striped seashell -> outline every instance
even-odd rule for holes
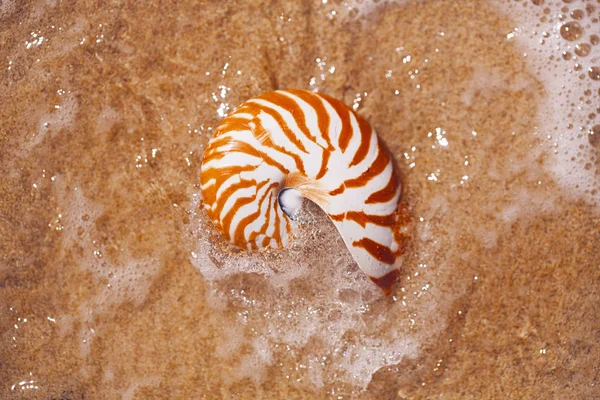
[[[398,276],[399,258],[401,250],[397,211],[401,192],[401,183],[391,155],[367,121],[341,102],[326,95],[302,90],[279,90],[248,100],[218,126],[205,151],[201,171],[201,187],[204,206],[209,217],[223,234],[235,245],[252,250],[285,246],[290,239],[291,225],[302,205],[303,198],[313,201],[329,215],[359,267],[388,295]]]

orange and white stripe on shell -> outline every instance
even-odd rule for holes
[[[221,122],[207,146],[201,168],[201,187],[204,206],[209,217],[223,234],[237,246],[253,250],[286,246],[291,232],[291,221],[302,205],[303,197],[313,201],[329,215],[359,267],[388,295],[397,278],[401,249],[397,229],[397,210],[401,192],[401,183],[390,154],[367,121],[341,102],[326,95],[302,90],[280,90],[265,94],[247,101]]]

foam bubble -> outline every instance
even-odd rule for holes
[[[250,252],[237,249],[225,241],[200,210],[200,193],[194,193],[189,210],[191,231],[189,239],[194,249],[190,259],[212,286],[207,293],[207,303],[219,310],[220,319],[231,312],[235,321],[221,321],[222,333],[215,354],[225,363],[232,365],[231,380],[249,378],[256,383],[264,382],[266,369],[278,360],[291,359],[286,365],[296,365],[284,373],[292,383],[308,380],[318,388],[347,381],[362,389],[366,388],[375,372],[384,367],[397,364],[405,357],[416,358],[421,341],[443,329],[445,308],[437,305],[436,289],[419,293],[419,307],[407,296],[388,298],[358,269],[332,224],[316,206],[308,203],[297,218],[301,225],[295,227],[296,237],[288,248],[262,252]],[[413,276],[416,284],[429,288],[433,276]]]
[[[130,383],[127,389],[123,392],[122,396],[122,400],[131,400],[136,398],[135,394],[137,389],[146,386],[153,386],[159,383],[159,379],[156,377],[142,377],[144,378],[133,379]]]
[[[108,106],[105,106],[100,114],[98,115],[96,125],[96,133],[98,134],[107,132],[111,129],[114,124],[120,120],[120,116],[117,111],[112,108]]]
[[[530,190],[521,188],[518,192],[512,195],[512,198],[504,208],[500,211],[499,219],[506,223],[511,224],[528,216],[540,214],[548,214],[558,209],[555,203],[556,202],[556,198],[552,196],[545,196]]]
[[[543,7],[538,7],[533,3],[525,7],[519,3],[494,0],[493,3],[510,17],[516,24],[513,32],[507,32],[507,40],[514,40],[528,61],[531,72],[543,83],[546,93],[540,104],[538,117],[539,125],[535,134],[542,139],[545,156],[544,166],[565,191],[570,196],[600,207],[598,194],[600,170],[600,164],[592,162],[599,159],[600,155],[588,142],[588,136],[594,122],[590,115],[595,112],[597,101],[585,95],[593,85],[593,80],[588,77],[586,72],[600,62],[600,46],[594,45],[590,46],[594,41],[593,35],[600,27],[597,21],[593,22],[594,14],[582,11],[586,9],[587,2],[576,0],[569,4],[569,9],[580,11],[567,13],[560,10],[565,5],[559,1],[544,2]]]
[[[86,197],[81,188],[69,186],[61,175],[53,176],[53,191],[57,201],[57,213],[59,217],[51,222],[50,227],[55,229],[61,237],[63,252],[72,252],[80,270],[82,279],[88,280],[82,283],[91,287],[91,294],[84,300],[79,301],[74,315],[65,314],[57,316],[57,325],[62,336],[72,333],[74,327],[73,320],[79,321],[78,339],[80,356],[84,358],[90,355],[91,344],[95,337],[97,327],[95,323],[96,316],[115,313],[120,305],[128,302],[139,307],[146,298],[160,265],[157,257],[136,258],[129,255],[126,249],[121,249],[118,260],[108,255],[100,241],[101,235],[97,232],[95,222],[105,211],[102,207]]]
[[[32,135],[29,141],[24,141],[22,145],[22,151],[26,154],[41,143],[48,134],[51,137],[58,135],[62,130],[69,127],[74,121],[78,108],[78,103],[75,97],[71,94],[66,94],[61,97],[60,101],[55,104],[53,109],[49,112],[42,114],[39,119],[37,132]]]
[[[402,5],[408,3],[408,0],[383,0],[371,1],[353,0],[343,1],[343,6],[341,7],[333,13],[330,11],[328,15],[332,19],[337,16],[345,20],[350,20],[354,19],[357,20],[375,12],[380,8],[386,5]],[[321,3],[325,5],[329,2],[325,0]]]

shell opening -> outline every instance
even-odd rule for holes
[[[279,204],[282,210],[290,219],[295,220],[299,211],[302,207],[303,201],[304,199],[301,192],[294,188],[284,188],[279,192],[278,199]]]

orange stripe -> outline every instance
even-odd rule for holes
[[[368,184],[369,181],[384,171],[389,161],[389,155],[378,139],[378,155],[374,161],[367,170],[358,177],[344,181],[339,187],[329,192],[329,196],[335,196],[344,192],[346,188],[362,187]]]
[[[256,128],[253,132],[255,136],[260,143],[265,146],[273,149],[287,155],[293,159],[295,163],[297,168],[302,174],[306,175],[303,159],[297,154],[293,153],[289,151],[284,147],[277,145],[273,142],[272,137],[268,131],[264,128],[262,124],[257,117],[254,121]]]
[[[381,288],[385,295],[388,296],[391,294],[391,289],[393,285],[398,279],[400,275],[400,270],[396,269],[379,278],[375,278],[371,277],[370,278],[377,286]]]
[[[339,187],[333,190],[328,193],[331,196],[335,196],[341,194],[345,191],[345,187],[343,183],[342,183]]]
[[[271,238],[267,236],[265,237],[264,237],[262,241],[261,246],[263,248],[267,247],[267,246],[270,242]]]
[[[345,213],[343,214],[329,214],[329,216],[332,220],[341,222],[345,220]]]
[[[331,215],[333,214],[328,215],[335,221],[341,221],[348,220],[353,221],[365,228],[367,223],[371,223],[380,226],[389,227],[394,225],[396,220],[395,214],[383,215],[375,215],[367,214],[361,211],[350,211],[343,214]]]
[[[236,242],[250,242],[252,241],[247,241],[244,235],[244,231],[249,224],[257,219],[260,215],[264,201],[274,186],[278,186],[278,182],[270,185],[265,192],[261,198],[259,202],[259,207],[258,205],[257,211],[247,216],[241,220],[235,230],[234,235]]]
[[[204,162],[214,159],[220,159],[231,152],[239,152],[254,156],[262,160],[268,164],[277,168],[284,174],[288,174],[290,171],[278,162],[263,152],[253,147],[249,144],[231,137],[221,137],[211,143],[209,153],[205,158]]]
[[[298,127],[305,137],[315,143],[317,142],[316,137],[311,134],[306,124],[306,118],[302,109],[298,103],[289,97],[277,92],[270,92],[257,97],[260,99],[268,101],[283,108],[291,114]]]
[[[255,170],[257,166],[230,166],[217,169],[210,169],[201,174],[201,184],[204,185],[212,179],[215,179],[216,183],[202,190],[202,194],[204,202],[212,206],[216,201],[216,193],[223,183],[233,175],[239,175],[240,173]],[[215,219],[217,218],[212,211],[207,210],[208,214],[211,219]]]
[[[363,248],[372,256],[379,261],[386,264],[394,264],[396,259],[396,255],[386,246],[380,244],[368,238],[364,238],[353,242],[353,246]]]
[[[365,204],[385,203],[393,199],[397,192],[398,186],[398,180],[394,170],[393,170],[388,183],[383,189],[373,193],[366,199]]]
[[[257,140],[263,145],[285,154],[293,158],[298,169],[305,174],[305,168],[302,159],[295,153],[288,151],[285,147],[277,145],[273,141],[271,133],[264,128],[260,119],[255,114],[253,119],[251,120],[236,118],[235,113],[229,117],[225,119],[219,129],[222,127],[225,131],[237,131],[246,130],[250,131]],[[250,122],[254,123],[255,127],[253,130],[250,126]],[[242,109],[241,112],[252,113],[248,110]]]
[[[342,152],[345,152],[353,135],[353,131],[350,119],[350,110],[344,103],[325,94],[319,93],[318,95],[327,101],[334,109],[338,115],[340,119],[342,124],[341,129],[338,140],[338,145]]]
[[[214,186],[216,191],[220,186],[220,184],[227,180],[232,175],[238,175],[244,172],[255,170],[257,166],[251,165],[245,165],[241,166],[229,166],[218,168],[211,168],[202,172],[200,177],[201,185],[205,185],[212,179],[216,179],[216,182]]]
[[[321,135],[326,142],[328,147],[328,150],[333,151],[334,149],[331,143],[329,135],[330,119],[329,114],[326,109],[324,105],[322,100],[316,95],[310,92],[303,90],[288,90],[287,92],[291,93],[295,95],[300,98],[307,103],[314,109],[317,116],[318,126]]]
[[[237,115],[233,114],[225,119],[218,127],[213,136],[215,138],[222,134],[227,133],[231,131],[238,131],[251,130],[248,124],[249,124],[250,120],[236,116]]]
[[[328,165],[331,154],[332,153],[327,150],[323,149],[322,160],[320,171],[318,173],[315,178],[317,180],[321,179],[327,172],[328,170]]]
[[[289,236],[291,233],[291,227],[290,220],[287,218],[285,218],[284,221],[286,229],[286,234],[287,234],[289,238]]]
[[[265,234],[270,222],[271,213],[269,212],[271,207],[271,202],[273,198],[273,193],[272,189],[278,185],[277,183],[273,183],[267,190],[269,194],[269,198],[267,208],[266,210],[267,212],[265,221],[258,232],[252,232],[249,236],[249,241],[254,242],[257,236],[261,234]],[[262,205],[261,203],[260,209],[262,209]]]
[[[360,187],[364,186],[371,180],[378,175],[384,171],[389,162],[389,156],[387,152],[378,139],[378,154],[375,160],[365,172],[361,174],[358,178],[351,179],[344,182],[346,188]]]
[[[361,136],[361,142],[349,166],[351,167],[357,165],[364,160],[368,153],[370,145],[372,133],[372,128],[368,122],[362,117],[356,113],[354,113],[358,123]]]
[[[257,103],[247,103],[240,108],[241,112],[245,112],[250,114],[257,118],[261,111],[271,116],[277,123],[280,127],[287,138],[301,151],[305,153],[308,153],[306,149],[302,143],[295,134],[289,127],[281,115],[276,111],[270,108]]]
[[[257,185],[256,180],[241,180],[241,181],[231,185],[231,186],[224,190],[219,199],[215,199],[215,203],[216,207],[212,210],[216,216],[220,216],[221,213],[229,197],[239,190],[249,188]]]
[[[221,220],[222,232],[235,244],[240,247],[244,247],[246,242],[239,242],[235,241],[235,237],[231,237],[230,233],[229,233],[232,221],[239,209],[245,205],[252,203],[256,198],[258,191],[269,181],[263,181],[257,185],[256,193],[252,196],[248,197],[241,197],[236,200],[233,206],[226,214]]]
[[[279,247],[282,243],[281,239],[280,224],[280,218],[278,212],[279,206],[278,201],[275,201],[274,204],[275,213],[275,217],[274,232],[272,238],[275,239],[275,240]]]

